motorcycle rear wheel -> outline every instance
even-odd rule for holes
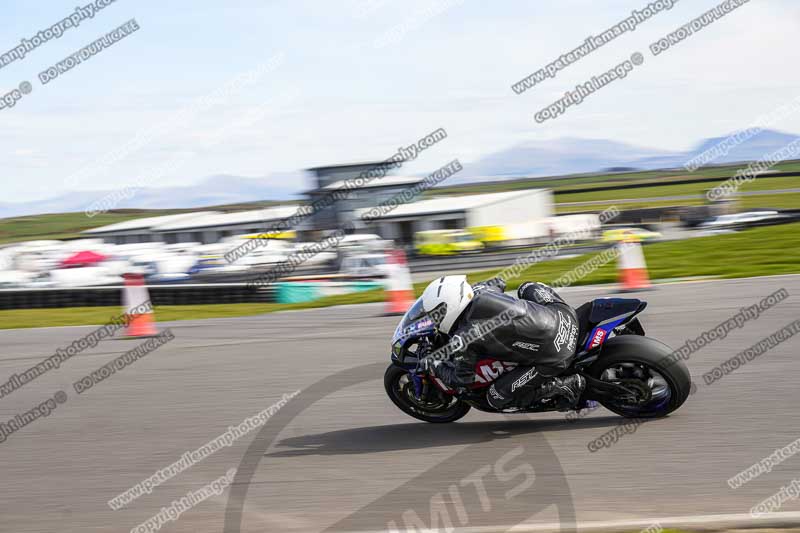
[[[671,349],[666,345],[648,337],[625,335],[612,338],[603,347],[603,354],[589,369],[589,374],[599,380],[628,382],[635,388],[642,390],[649,390],[649,398],[640,403],[613,399],[600,400],[603,406],[615,413],[628,418],[654,418],[663,417],[679,408],[688,398],[691,388],[691,378],[688,370],[683,361],[675,358]]]

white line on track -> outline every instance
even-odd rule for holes
[[[556,532],[566,528],[573,528],[579,531],[596,530],[609,530],[616,531],[641,529],[657,524],[664,528],[701,526],[754,527],[765,527],[770,524],[777,524],[784,525],[800,521],[800,512],[778,512],[755,518],[746,513],[736,514],[691,515],[685,516],[655,517],[644,519],[635,519],[596,521],[588,521],[573,523],[557,523],[523,524],[512,527],[504,526],[456,527],[449,529],[447,533],[496,533],[500,531],[505,531],[509,533]],[[387,530],[348,532],[350,533],[386,533]]]

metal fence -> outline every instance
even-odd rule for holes
[[[178,305],[240,303],[267,303],[275,301],[275,288],[271,285],[259,287],[250,286],[246,283],[218,283],[214,284],[199,284],[149,285],[148,289],[153,305]],[[0,309],[52,308],[98,306],[121,306],[123,286],[99,286],[95,287],[24,289],[0,289]]]

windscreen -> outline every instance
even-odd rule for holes
[[[393,339],[393,342],[399,338],[404,331],[408,334],[409,326],[422,317],[425,313],[423,308],[422,297],[420,297],[405,314],[402,318],[395,331]]]

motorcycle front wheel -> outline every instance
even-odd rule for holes
[[[384,386],[388,396],[395,405],[406,414],[420,420],[432,423],[448,423],[458,420],[467,414],[471,407],[457,398],[443,393],[432,384],[426,398],[416,398],[414,385],[409,374],[406,370],[395,365],[390,365],[387,369],[384,376]]]

